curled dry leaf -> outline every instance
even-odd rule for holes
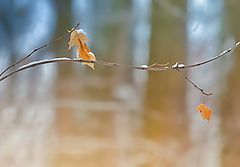
[[[162,68],[162,67],[166,68],[169,64],[169,63],[162,64],[154,63],[148,67],[153,68],[153,67],[158,68]]]
[[[70,35],[70,39],[68,43],[69,47],[68,49],[70,49],[75,46],[77,47],[77,58],[85,60],[94,61],[96,60],[96,58],[92,51],[89,48],[86,43],[90,41],[85,32],[81,29],[77,30],[74,30]],[[94,63],[90,63],[84,62],[83,64],[87,65],[93,69],[94,69]]]
[[[202,118],[206,120],[210,121],[212,114],[213,111],[207,106],[205,104],[201,104],[199,105],[198,105],[197,109],[200,113]]]

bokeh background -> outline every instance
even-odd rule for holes
[[[239,165],[240,149],[240,75],[240,49],[236,49],[233,53],[219,60],[201,67],[184,71],[193,81],[207,91],[214,92],[213,96],[205,96],[186,82],[178,72],[148,72],[114,68],[96,65],[96,72],[80,64],[54,64],[41,66],[19,73],[4,81],[0,82],[0,167],[9,167],[127,167],[234,167]],[[79,22],[81,27],[86,31],[91,41],[90,46],[98,60],[115,62],[136,65],[168,62],[173,65],[177,61],[189,64],[208,59],[233,46],[236,41],[240,40],[239,8],[240,0],[116,0],[0,0],[0,66],[1,70],[25,56],[34,49],[64,34]],[[66,52],[68,37],[38,52],[30,59],[25,62],[49,58],[66,56],[75,57],[76,52]],[[195,108],[200,103],[204,103],[214,110],[211,122],[203,121]]]

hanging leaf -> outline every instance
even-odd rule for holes
[[[200,104],[197,108],[197,109],[200,113],[203,120],[204,119],[210,121],[212,114],[213,111],[207,106],[204,104]]]
[[[70,35],[70,39],[68,43],[69,47],[68,49],[70,49],[75,46],[76,48],[77,46],[77,58],[85,60],[94,61],[96,60],[96,58],[92,51],[89,49],[86,43],[90,41],[89,40],[84,30],[80,29],[78,30],[74,30]],[[83,64],[87,65],[93,69],[94,71],[94,63],[92,63],[84,62]]]

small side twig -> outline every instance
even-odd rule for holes
[[[214,61],[218,59],[235,50],[240,44],[240,42],[236,42],[234,46],[226,50],[225,50],[216,56],[212,58],[199,63],[197,63],[190,65],[179,64],[177,61],[171,68],[171,69],[175,70],[181,73],[185,80],[187,81],[196,88],[200,91],[201,91],[202,94],[209,96],[213,94],[214,93],[208,93],[206,92],[201,88],[194,83],[191,79],[186,76],[184,76],[181,72],[181,70],[191,68],[198,67]]]
[[[203,94],[207,96],[209,96],[213,94],[212,92],[209,93],[204,91],[203,89],[194,83],[191,79],[186,76],[182,74],[180,70],[177,69],[175,70],[181,73],[183,78],[193,86],[197,89]]]
[[[56,39],[49,42],[48,43],[41,46],[37,48],[36,48],[33,50],[26,56],[19,60],[15,63],[9,66],[0,73],[0,77],[1,76],[9,70],[22,62],[33,55],[34,53],[50,45],[63,38],[70,34],[71,34],[71,32],[75,30],[79,25],[81,23],[77,23],[77,24],[74,28],[70,29],[72,30],[66,33],[60,37],[56,38]]]

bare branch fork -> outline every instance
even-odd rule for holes
[[[214,61],[222,57],[235,50],[235,49],[239,44],[240,46],[240,42],[237,42],[233,47],[223,51],[223,52],[212,58],[199,63],[194,64],[190,65],[186,65],[177,63],[169,67],[169,63],[165,64],[159,64],[155,63],[149,66],[147,65],[133,66],[131,65],[108,62],[96,60],[95,61],[91,60],[75,59],[71,59],[66,57],[49,59],[42,60],[38,61],[34,61],[27,64],[21,66],[15,70],[6,74],[5,73],[14,67],[33,55],[36,52],[48,46],[65,37],[73,31],[79,26],[79,22],[72,30],[60,37],[40,47],[35,49],[29,54],[15,63],[11,65],[5,69],[0,73],[0,81],[2,81],[17,73],[31,68],[34,67],[46,64],[65,62],[72,63],[93,63],[102,65],[106,66],[122,68],[133,70],[154,71],[161,72],[166,71],[173,70],[177,71],[181,73],[182,70],[187,69],[198,67]],[[199,90],[202,94],[207,95],[207,96],[212,95],[212,93],[208,93],[198,86],[191,80],[186,76],[183,75],[184,79],[190,83],[193,86]],[[5,74],[4,76],[2,75]]]
[[[0,73],[0,77],[1,76],[9,70],[19,64],[25,60],[29,58],[36,52],[56,42],[61,39],[62,39],[68,35],[72,33],[71,32],[75,30],[79,25],[79,23],[77,23],[77,25],[68,32],[63,35],[60,37],[56,38],[56,39],[45,44],[37,48],[36,48],[33,50],[26,56],[19,60],[15,63],[9,66]]]

